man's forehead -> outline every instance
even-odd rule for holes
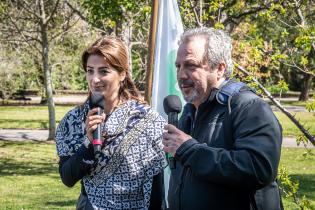
[[[197,56],[199,57],[204,55],[205,49],[206,39],[203,37],[195,37],[188,40],[187,40],[180,45],[178,49],[177,57],[188,56]]]

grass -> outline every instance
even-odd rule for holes
[[[0,128],[11,128],[32,129],[48,129],[48,110],[47,106],[0,106]],[[56,116],[56,123],[58,124],[62,118],[70,109],[75,106],[55,106]]]
[[[59,178],[58,169],[57,158],[54,144],[23,142],[10,142],[0,141],[0,195],[0,209],[21,209],[25,210],[40,209],[75,209],[75,203],[80,191],[80,185],[78,184],[73,188],[68,188],[63,185]]]
[[[292,121],[285,115],[281,112],[279,111],[275,111],[277,112],[274,112],[281,124],[283,129],[283,136],[295,136],[299,133],[301,133],[300,131]],[[315,135],[315,113],[303,112],[297,112],[293,113],[295,116],[306,129],[309,129],[309,132],[313,135]]]
[[[0,141],[0,209],[21,209],[25,210],[40,209],[75,209],[76,201],[80,192],[80,185],[78,182],[74,188],[67,188],[61,183],[58,172],[57,158],[54,144],[48,143],[16,142]],[[282,150],[281,165],[285,165],[289,172],[293,180],[299,180],[300,184],[300,195],[304,195],[311,201],[313,206],[315,206],[315,164],[315,155],[303,157],[304,150],[296,148],[286,148]],[[285,209],[292,210],[298,209],[291,199],[284,198]],[[313,149],[313,154],[315,153],[315,149]]]

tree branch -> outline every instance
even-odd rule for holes
[[[34,8],[34,6],[32,6],[29,4],[24,0],[21,0],[24,2],[20,4],[26,12],[30,13],[31,14],[37,18],[37,19],[41,19],[41,17],[35,12],[31,10],[30,9],[30,8]]]
[[[194,7],[192,2],[193,1],[189,0],[190,5],[193,11],[195,19],[199,27],[202,27],[202,24],[199,19],[198,16],[196,9],[195,5]]]
[[[274,104],[293,122],[304,135],[315,147],[315,137],[310,134],[296,118],[277,101],[269,92],[256,78],[252,77],[252,79],[264,93],[272,102]],[[242,67],[237,64],[236,63],[236,68],[241,72],[247,76],[251,76],[252,75],[248,72]]]
[[[57,0],[51,13],[50,14],[44,21],[46,24],[51,20],[56,11],[58,7],[59,3],[60,0]]]
[[[58,37],[68,32],[72,27],[76,25],[79,20],[79,19],[76,21],[71,25],[69,25],[64,29],[60,32],[54,35],[52,35],[50,39],[49,40],[49,41],[53,40]]]
[[[12,18],[13,17],[9,16],[9,20],[11,21],[13,25],[21,36],[26,44],[30,46],[32,48],[33,48],[40,53],[42,52],[37,48],[37,47],[30,44],[26,38],[24,34],[20,29]]]
[[[74,13],[78,15],[83,21],[88,22],[88,19],[83,15],[81,11],[78,10],[80,9],[77,9],[71,4],[66,0],[65,2],[68,7],[73,11],[74,11]]]

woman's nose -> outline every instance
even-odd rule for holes
[[[100,79],[98,75],[97,74],[93,76],[92,80],[95,84],[96,83],[100,82]]]

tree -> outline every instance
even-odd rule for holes
[[[181,0],[180,2],[182,15],[185,25],[189,27],[204,26],[221,28],[227,31],[233,35],[236,41],[234,51],[235,57],[242,61],[242,65],[252,72],[268,86],[278,86],[278,84],[285,84],[284,80],[290,85],[291,89],[297,88],[301,91],[300,100],[308,100],[308,92],[312,84],[315,72],[314,20],[315,8],[314,0],[307,0],[299,1],[295,0],[285,1],[272,0],[260,1],[237,1],[215,0],[210,1],[200,0]],[[250,56],[244,56],[244,51]]]
[[[291,85],[291,88],[295,88],[290,80],[296,80],[298,87],[301,91],[299,100],[306,101],[309,97],[309,91],[315,75],[315,30],[314,25],[315,21],[315,5],[313,0],[305,0],[303,1],[292,0],[288,1],[284,1],[277,4],[273,4],[270,9],[253,18],[251,21],[255,21],[258,35],[272,46],[266,54],[274,60],[278,64],[273,67],[274,71],[280,71],[281,73]]]
[[[72,10],[66,8],[65,4],[59,0],[31,0],[11,1],[7,0],[0,3],[0,20],[2,31],[1,36],[1,40],[7,42],[11,47],[20,49],[30,54],[34,60],[34,63],[40,64],[40,68],[44,82],[44,87],[48,105],[49,119],[49,134],[48,139],[54,139],[56,126],[55,117],[55,110],[53,98],[53,90],[51,74],[51,65],[49,57],[51,44],[61,35],[65,33],[75,24],[76,20],[73,16]]]
[[[121,37],[127,46],[129,53],[130,69],[133,73],[133,78],[139,88],[143,89],[145,76],[144,75],[147,63],[147,54],[148,44],[147,42],[149,34],[150,14],[151,9],[149,0],[142,1],[130,0],[120,0],[116,1],[104,0],[94,0],[96,1],[83,0],[83,7],[87,9],[89,22],[95,27],[101,30],[106,34],[114,34]]]

